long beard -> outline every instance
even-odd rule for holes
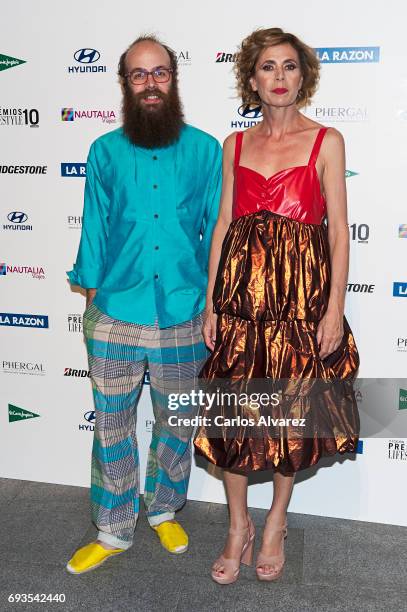
[[[165,147],[178,140],[184,121],[182,107],[176,83],[174,81],[167,95],[157,89],[144,91],[135,95],[128,86],[125,89],[122,104],[123,128],[124,132],[133,144],[148,149]],[[157,95],[162,101],[159,105],[147,107],[143,104],[142,99],[149,94]]]

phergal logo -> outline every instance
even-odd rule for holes
[[[320,62],[323,63],[378,63],[380,60],[380,47],[376,46],[374,47],[338,47],[316,48],[315,51]]]

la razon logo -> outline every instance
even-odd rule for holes
[[[25,420],[40,417],[40,415],[11,404],[8,404],[8,411],[9,423],[17,421]]]

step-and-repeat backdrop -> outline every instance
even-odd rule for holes
[[[64,272],[73,266],[80,237],[87,151],[94,138],[120,126],[120,90],[116,74],[119,55],[140,33],[155,33],[176,50],[180,69],[180,88],[188,122],[222,139],[232,131],[248,128],[262,117],[241,105],[234,88],[233,56],[241,40],[255,28],[278,26],[294,33],[318,50],[322,68],[320,88],[311,107],[304,111],[313,119],[341,130],[346,142],[351,259],[346,309],[361,355],[359,402],[362,415],[371,415],[370,431],[361,439],[357,456],[322,462],[317,469],[298,474],[290,511],[407,525],[403,496],[407,469],[407,317],[407,209],[406,205],[407,71],[404,58],[406,8],[400,0],[381,3],[343,1],[338,4],[317,0],[287,4],[260,0],[251,5],[244,1],[225,2],[189,0],[172,3],[158,0],[152,5],[125,0],[71,1],[66,7],[50,0],[28,2],[17,0],[3,7],[0,42],[0,390],[0,477],[89,486],[94,411],[82,327],[84,299],[78,288],[70,288]],[[189,492],[190,499],[225,502],[224,492],[218,472],[194,463]],[[138,408],[138,427],[143,469],[153,420],[147,379]],[[267,508],[273,493],[269,475],[262,474],[250,485],[249,504]]]

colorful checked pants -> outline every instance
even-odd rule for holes
[[[98,540],[122,548],[131,547],[139,509],[139,463],[136,433],[136,406],[142,387],[145,369],[150,371],[150,390],[155,421],[149,450],[144,495],[144,501],[150,526],[174,518],[174,512],[185,504],[191,465],[191,445],[192,427],[170,427],[166,418],[175,415],[185,417],[195,416],[199,406],[184,406],[175,411],[168,409],[168,397],[170,393],[189,393],[194,387],[197,375],[208,355],[201,336],[202,314],[190,321],[160,330],[159,325],[147,326],[115,320],[102,312],[92,303],[84,313],[83,324],[89,359],[96,414],[92,459],[91,492],[92,518],[99,531]]]

